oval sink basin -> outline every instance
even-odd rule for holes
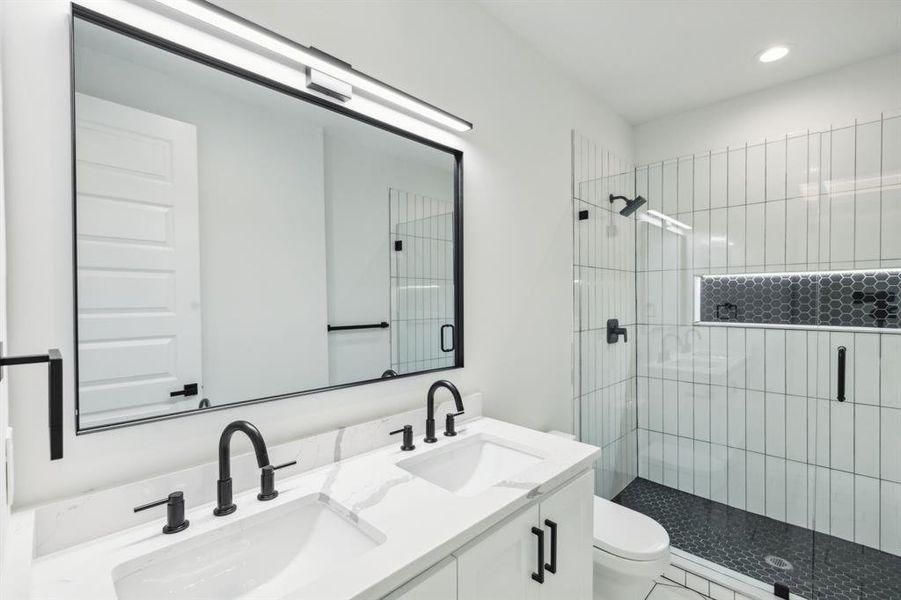
[[[516,447],[498,438],[481,434],[450,444],[445,447],[423,455],[398,462],[397,466],[419,477],[460,496],[473,496],[541,462],[543,457],[528,449]]]
[[[381,533],[365,524],[352,522],[330,505],[326,495],[310,495],[241,520],[225,523],[221,527],[119,565],[112,573],[118,600],[200,599],[277,598],[326,574],[328,570],[379,545],[385,538]]]

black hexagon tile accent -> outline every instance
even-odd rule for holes
[[[901,302],[901,270],[875,270],[846,272],[709,276],[701,277],[700,290],[700,320],[706,322],[733,322],[738,323],[838,327],[901,328],[899,309]]]

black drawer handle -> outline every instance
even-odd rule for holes
[[[838,349],[838,368],[837,391],[837,400],[843,403],[846,399],[845,390],[846,368],[846,347],[840,346]]]
[[[533,526],[530,531],[537,536],[538,542],[538,555],[537,559],[538,573],[532,573],[532,579],[543,585],[545,577],[544,573],[545,569],[544,554],[544,530]]]
[[[550,563],[545,564],[546,570],[553,574],[556,574],[557,566],[557,523],[551,520],[547,519],[543,522],[550,530],[551,536]]]

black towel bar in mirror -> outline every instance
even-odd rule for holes
[[[374,329],[379,328],[383,329],[389,327],[389,323],[383,321],[379,323],[369,324],[353,325],[333,326],[327,323],[327,331],[351,330],[366,329]]]
[[[29,364],[48,363],[48,406],[51,460],[63,459],[63,366],[61,354],[58,349],[50,349],[47,354],[15,356],[8,357],[3,355],[3,344],[0,342],[0,382],[3,377],[3,367]]]

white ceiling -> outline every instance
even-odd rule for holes
[[[637,124],[870,58],[901,50],[901,0],[555,0],[478,0],[481,6],[632,123]],[[760,51],[777,42],[793,46],[788,58],[769,64],[758,63],[756,56]]]

